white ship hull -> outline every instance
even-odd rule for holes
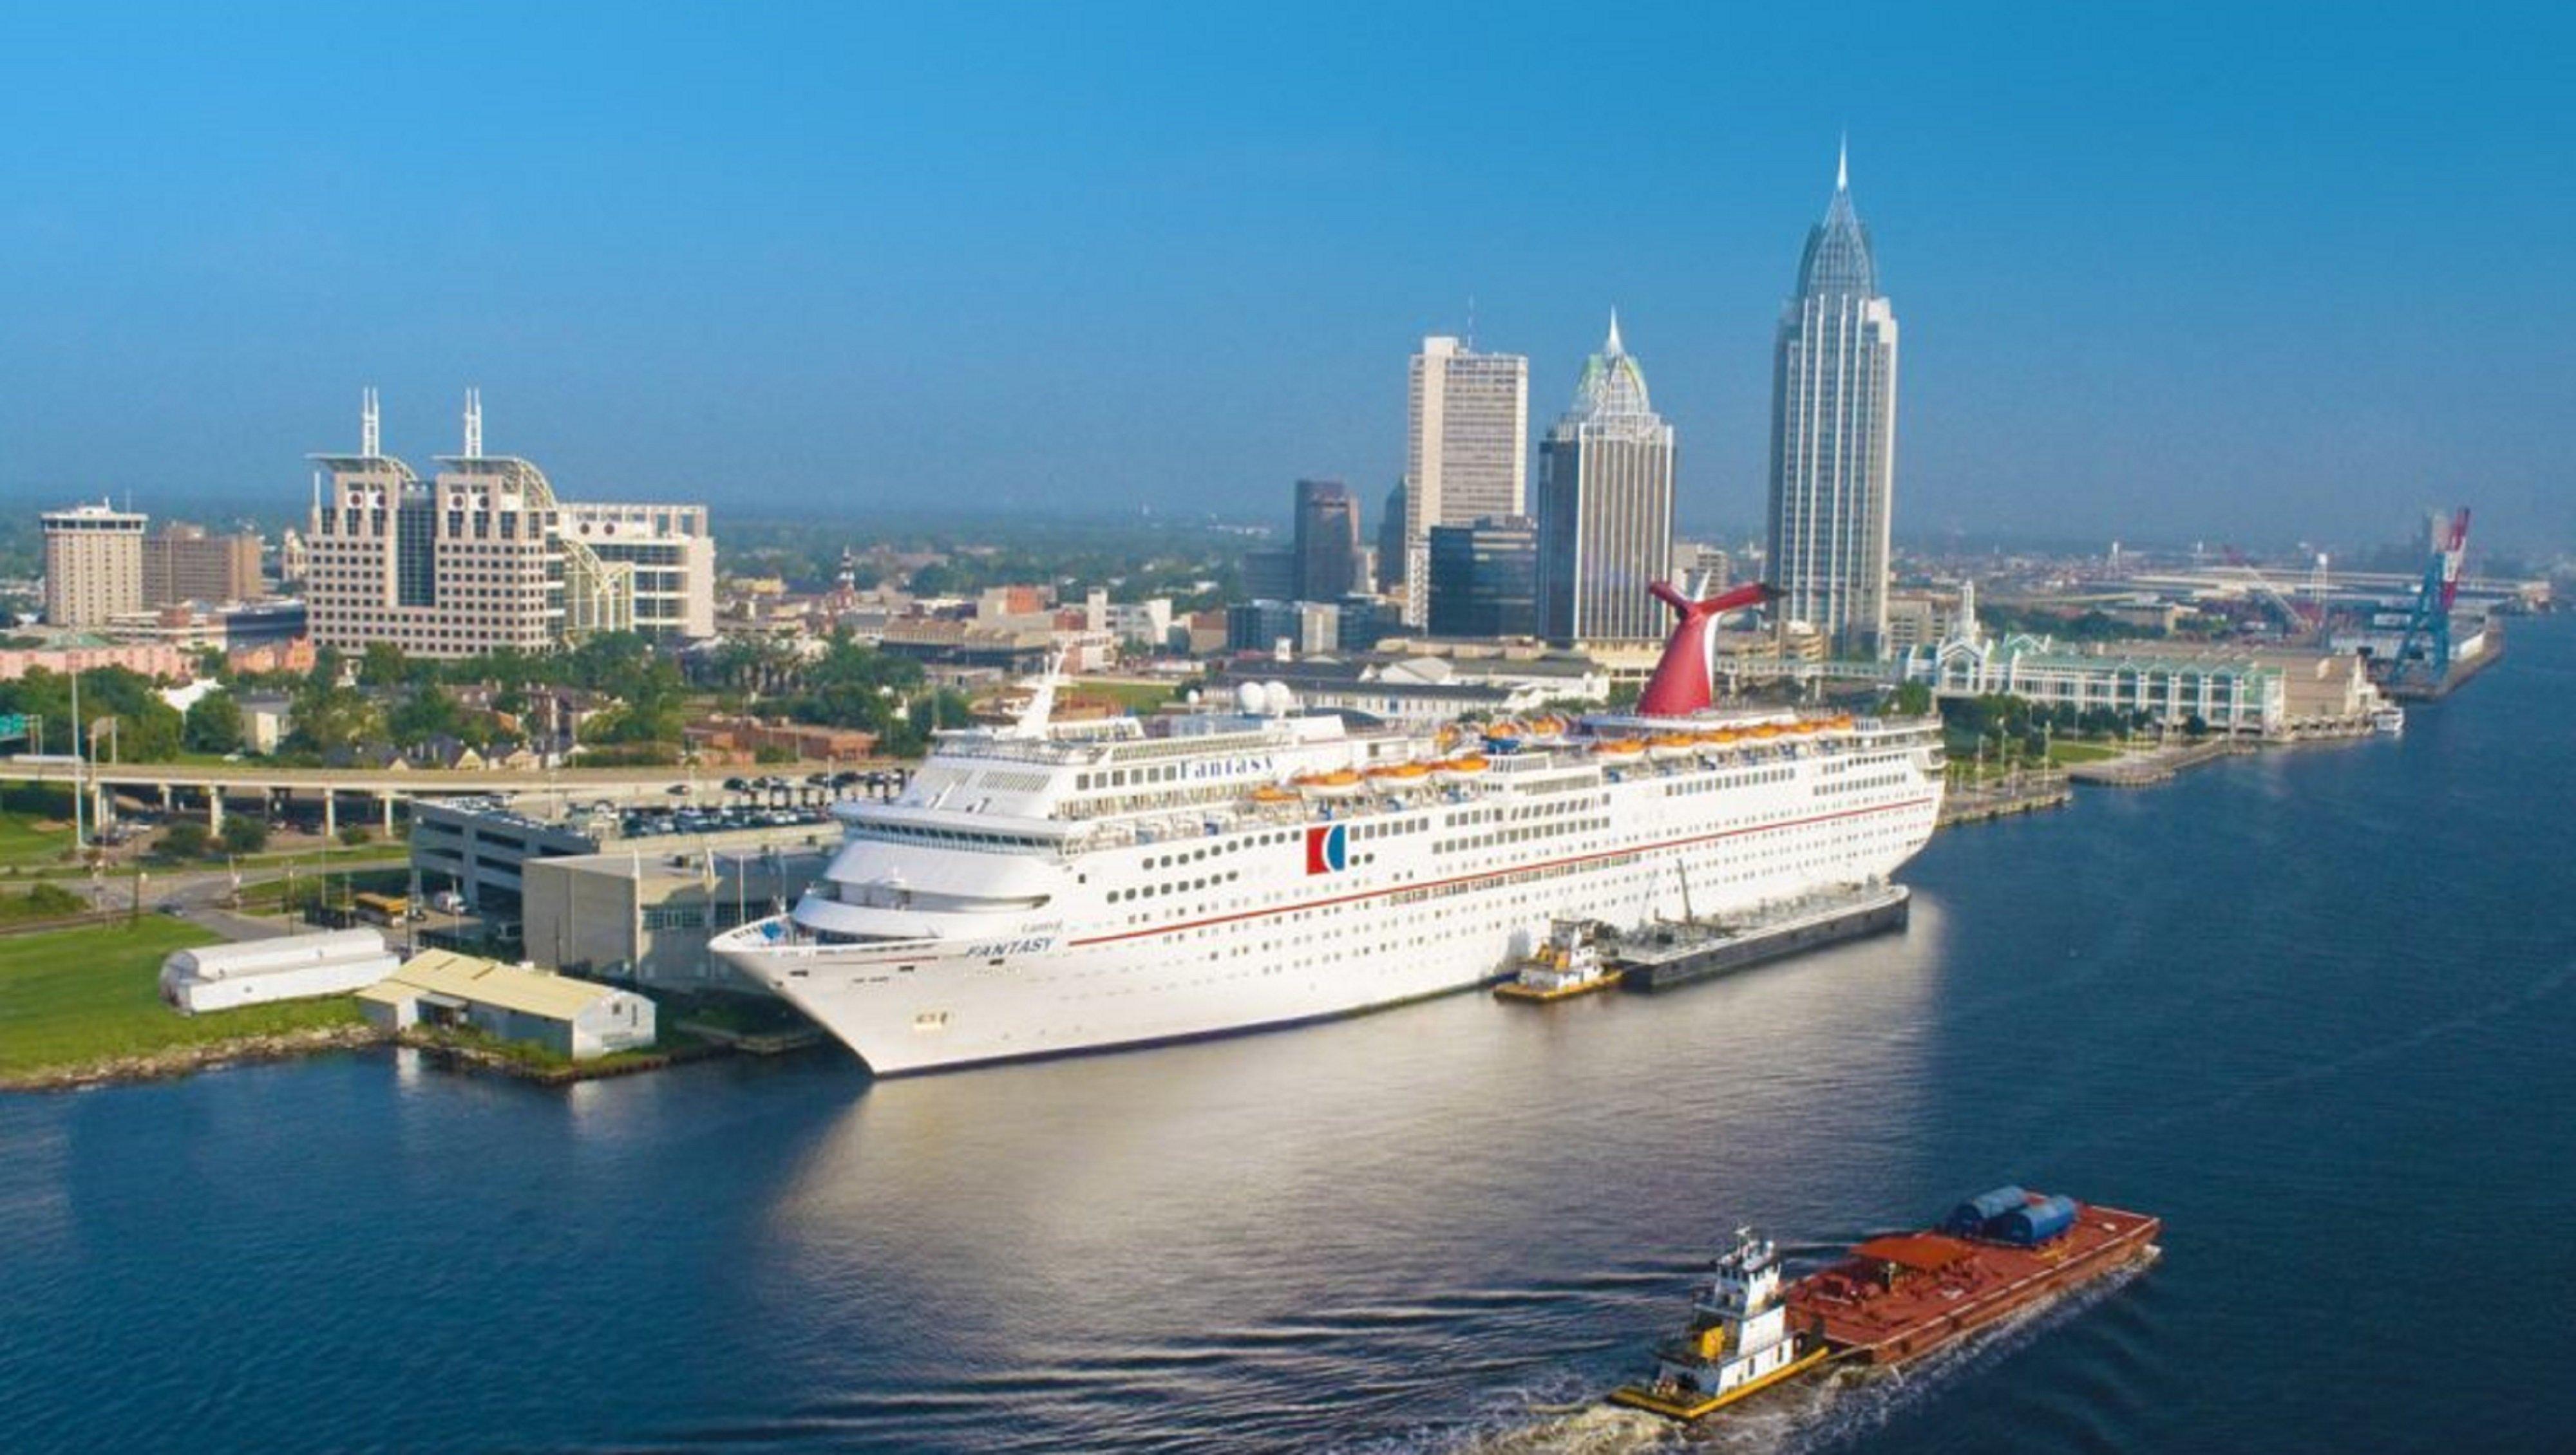
[[[1551,918],[1583,918],[1631,928],[1658,919],[1721,915],[1831,886],[1884,880],[1926,842],[1941,797],[1937,749],[1918,731],[1613,768],[1537,769],[1516,780],[1285,809],[1063,856],[1033,888],[1024,868],[1005,886],[1044,906],[1026,913],[913,913],[884,918],[916,927],[903,938],[816,934],[848,911],[821,885],[799,911],[721,936],[715,950],[811,1015],[883,1076],[1257,1029],[1367,1010],[1493,982],[1544,939]],[[876,848],[854,837],[832,877],[851,884],[876,871],[854,863]],[[937,874],[937,855],[907,847],[903,865]]]

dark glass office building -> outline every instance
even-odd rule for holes
[[[1536,521],[1525,517],[1483,518],[1469,525],[1435,526],[1429,530],[1429,632],[1440,637],[1484,638],[1538,634],[1538,531]]]

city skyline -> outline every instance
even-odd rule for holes
[[[1822,40],[1824,21],[1667,13],[1558,79],[1619,89],[1622,145],[1608,148],[1536,108],[1459,106],[1523,80],[1540,12],[1500,13],[1440,68],[1420,63],[1463,28],[1420,17],[1234,17],[1186,39],[1129,7],[1064,18],[710,11],[605,29],[578,9],[502,26],[364,16],[329,34],[148,8],[33,16],[4,116],[16,188],[0,240],[0,293],[18,326],[0,367],[0,494],[36,507],[107,493],[174,514],[273,491],[366,384],[385,389],[390,436],[432,439],[458,386],[505,397],[523,447],[590,492],[741,507],[782,495],[869,513],[946,499],[1250,512],[1285,478],[1341,476],[1372,504],[1404,466],[1389,361],[1425,333],[1453,333],[1558,377],[1582,358],[1607,305],[1653,322],[1660,404],[1693,444],[1676,487],[1684,520],[1760,520],[1770,327],[1787,282],[1776,239],[1810,220],[1815,180],[1844,129],[1910,329],[1903,534],[2390,539],[2423,505],[2474,498],[2498,545],[2576,540],[2555,402],[2576,379],[2557,329],[2570,284],[2544,269],[2505,298],[2458,265],[2496,232],[2560,235],[2569,126],[2540,58],[2564,51],[2559,18],[2448,28],[2435,20],[2068,17],[2049,27],[1889,12],[1828,94],[1790,63]],[[401,86],[473,71],[534,100],[503,115],[442,106],[338,115],[302,91],[356,52]],[[864,58],[890,25],[907,53],[964,58],[882,78]],[[2080,303],[2094,347],[2070,362],[2055,334]],[[1609,259],[1590,243],[1604,230],[1638,240]]]

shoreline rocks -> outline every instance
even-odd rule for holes
[[[39,1068],[0,1076],[0,1091],[62,1091],[174,1078],[225,1066],[275,1061],[389,1043],[392,1038],[372,1025],[356,1024],[252,1035],[218,1041],[173,1046],[157,1051],[69,1065]]]

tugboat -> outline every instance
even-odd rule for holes
[[[1657,1348],[1657,1369],[1647,1382],[1620,1387],[1609,1396],[1612,1402],[1678,1420],[1694,1420],[1823,1363],[1830,1351],[1822,1340],[1787,1328],[1788,1309],[1780,1301],[1780,1267],[1774,1243],[1739,1227],[1734,1248],[1716,1260],[1709,1278],[1694,1292],[1692,1324]]]
[[[1607,968],[1601,959],[1592,922],[1578,919],[1553,919],[1546,942],[1521,963],[1514,978],[1496,987],[1497,997],[1530,1002],[1548,1002],[1597,991],[1617,984],[1620,976]]]

